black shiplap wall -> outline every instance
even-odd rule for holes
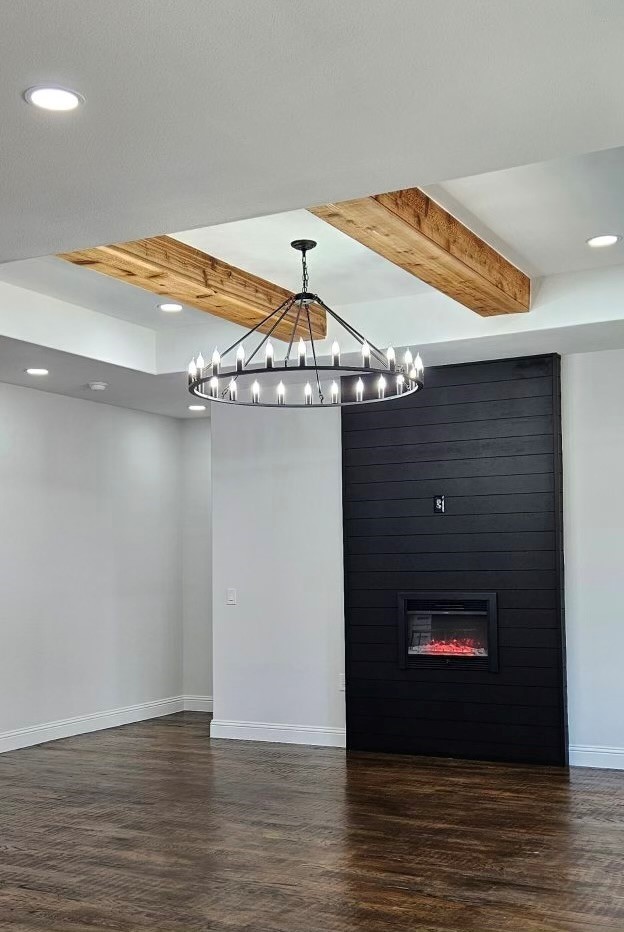
[[[487,759],[565,764],[567,756],[562,586],[560,391],[560,359],[553,355],[428,369],[425,391],[409,398],[342,411],[347,701],[347,743],[349,748]],[[399,590],[485,590],[498,592],[499,673],[461,669],[399,669],[397,651],[397,594]],[[440,492],[446,495],[446,515],[433,515],[432,497]]]

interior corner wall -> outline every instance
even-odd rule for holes
[[[182,555],[180,422],[173,419],[0,383],[0,629],[3,635],[0,656],[0,751],[178,710],[182,703]]]
[[[566,583],[566,621],[570,762],[579,765],[624,768],[624,679],[622,675],[622,657],[624,653],[624,484],[622,480],[622,464],[624,460],[624,349],[567,356],[563,358],[562,383],[565,577]]]
[[[181,421],[182,442],[181,446],[183,478],[182,485],[183,560],[182,579],[183,629],[183,687],[187,709],[212,711],[212,537],[211,514],[211,420],[203,418]]]
[[[343,583],[340,415],[338,411],[265,410],[213,405],[212,419],[214,719],[211,730],[212,736],[341,746],[345,744]],[[236,605],[226,605],[227,589],[236,589]]]

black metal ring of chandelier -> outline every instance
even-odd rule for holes
[[[188,371],[188,388],[190,393],[199,399],[246,406],[298,408],[338,407],[374,403],[406,396],[422,389],[424,370],[419,354],[413,359],[410,349],[406,351],[402,366],[397,364],[392,346],[384,353],[335,312],[317,295],[308,291],[307,252],[317,245],[313,240],[295,240],[290,245],[302,254],[302,290],[279,305],[221,354],[215,349],[211,362],[207,364],[201,355],[191,361]],[[319,362],[310,317],[311,304],[317,304],[352,338],[359,342],[362,355],[362,365],[341,364],[339,346],[336,339],[332,345],[330,366]],[[278,364],[270,337],[289,311],[293,311],[293,325],[284,360]],[[300,401],[292,401],[292,394],[287,401],[284,377],[302,375],[308,371],[314,377],[304,383]],[[247,358],[244,347],[245,342],[263,327],[268,328],[251,354]],[[273,393],[271,401],[259,379],[266,376],[273,382],[278,375],[281,381],[271,386]],[[300,337],[293,360],[291,356],[300,321],[308,337],[307,341]],[[264,365],[250,365],[264,346],[265,350]],[[235,352],[234,365],[224,368],[221,363]],[[332,373],[331,384],[324,384],[320,373]],[[252,379],[249,393],[244,392],[246,383]]]

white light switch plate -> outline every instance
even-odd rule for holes
[[[226,605],[237,605],[237,593],[235,588],[228,588],[226,591]]]

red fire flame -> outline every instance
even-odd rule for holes
[[[484,645],[471,638],[454,638],[447,640],[436,640],[420,647],[419,653],[426,654],[481,655],[484,651]]]

